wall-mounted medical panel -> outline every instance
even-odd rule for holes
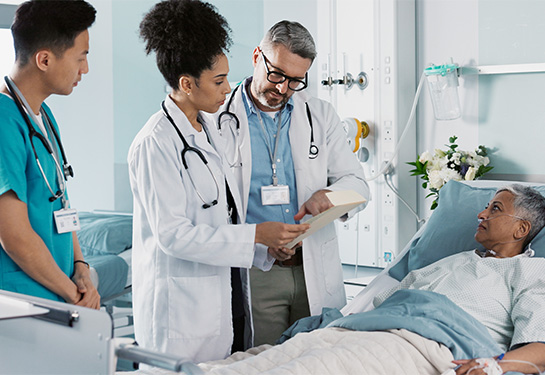
[[[318,78],[323,84],[319,96],[333,103],[341,118],[353,117],[368,124],[370,129],[368,136],[361,140],[361,152],[356,152],[354,157],[359,157],[368,180],[378,175],[386,162],[393,157],[399,138],[408,118],[415,88],[415,24],[414,1],[401,0],[331,0],[328,9],[318,13],[320,27],[318,31]],[[369,182],[372,198],[365,210],[347,222],[337,222],[341,260],[346,264],[380,267],[386,266],[416,230],[416,222],[399,202],[393,192],[384,182],[382,175]],[[408,170],[405,161],[415,159],[415,133],[414,128],[406,138],[394,163],[392,181],[404,198],[414,205],[416,197],[416,185],[413,180],[407,182]]]

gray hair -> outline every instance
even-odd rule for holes
[[[268,50],[280,45],[286,47],[290,52],[311,60],[311,63],[315,58],[317,53],[314,41],[309,31],[298,22],[284,20],[275,24],[268,30],[260,44],[261,48]]]
[[[531,223],[531,229],[524,242],[523,247],[523,250],[545,225],[545,197],[540,192],[533,188],[528,186],[517,184],[513,184],[497,190],[496,195],[503,191],[507,191],[513,194],[514,198],[513,202],[515,211],[515,215],[525,219]]]

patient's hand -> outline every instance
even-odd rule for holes
[[[545,344],[540,342],[532,342],[513,350],[506,352],[498,362],[503,373],[508,372],[513,372],[529,374],[545,370]],[[473,370],[471,369],[478,365],[477,359],[469,359],[465,360],[454,360],[453,363],[461,366],[456,369],[456,375],[473,374],[485,374],[482,368],[477,368]]]

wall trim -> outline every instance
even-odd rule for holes
[[[487,173],[485,180],[498,180],[513,181],[530,182],[541,183],[545,183],[545,175],[541,174],[499,174]]]

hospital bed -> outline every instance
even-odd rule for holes
[[[85,259],[91,266],[91,277],[100,295],[103,308],[111,314],[114,320],[115,337],[133,334],[132,318],[131,271],[132,237],[132,214],[105,211],[79,212],[81,228],[77,233],[78,239]]]
[[[0,374],[54,374],[58,375],[89,374],[114,374],[118,358],[159,366],[178,372],[186,370],[190,371],[194,366],[175,357],[139,348],[133,345],[133,341],[125,338],[114,338],[113,333],[112,318],[107,312],[0,290]]]
[[[473,238],[478,225],[477,216],[484,208],[493,196],[498,188],[514,183],[528,185],[536,188],[541,194],[545,196],[545,184],[510,181],[476,180],[459,182],[451,181],[440,191],[440,206],[436,209],[428,220],[397,255],[395,260],[384,270],[361,292],[348,304],[340,311],[345,315],[357,312],[367,311],[373,308],[372,302],[375,296],[384,291],[397,285],[401,279],[411,271],[423,267],[443,258],[464,250],[469,250],[482,247]],[[536,252],[535,256],[545,257],[545,233],[543,229],[534,239],[531,244],[532,249]]]
[[[428,220],[397,255],[391,265],[385,269],[361,292],[340,311],[344,316],[373,309],[373,299],[379,294],[395,286],[409,271],[420,268],[458,252],[481,247],[473,238],[478,225],[477,214],[484,209],[499,187],[514,183],[513,181],[480,181],[449,182],[441,189],[438,207]],[[356,347],[366,339],[360,338],[350,341],[353,335],[373,333],[367,332],[343,331],[341,338],[330,339],[336,342],[333,347],[321,349],[317,347],[330,338],[322,336],[310,345],[316,346],[318,350],[307,363],[304,358],[297,358],[299,348],[295,344],[298,336],[302,337],[310,334],[301,333],[281,345],[265,351],[260,347],[251,349],[244,353],[237,353],[225,360],[198,365],[203,370],[221,374],[225,371],[230,374],[243,373],[261,373],[259,357],[264,357],[264,362],[272,362],[276,359],[292,354],[296,361],[302,360],[300,364],[295,365],[296,370],[284,368],[278,369],[276,373],[319,373],[325,371],[329,373],[374,373],[368,362],[359,357],[367,354],[358,352]],[[384,362],[379,366],[388,365],[392,362],[403,361],[401,354],[407,349],[395,347],[395,343],[386,342],[375,346],[380,348],[374,359]],[[541,231],[533,240],[531,246],[538,257],[545,257],[545,232]],[[160,369],[139,370],[139,374],[171,374],[171,372]],[[521,183],[536,187],[545,196],[545,185],[533,183]],[[430,340],[431,346],[426,347],[430,352],[439,347],[436,342]],[[414,340],[415,346],[425,345],[410,335],[406,341]],[[279,347],[286,347],[279,355],[272,352]],[[388,373],[403,373],[410,374],[411,370],[400,371],[392,370]],[[338,344],[345,344],[344,351],[338,350]],[[313,367],[317,362],[322,362],[320,366]],[[250,364],[245,367],[244,362]],[[329,330],[318,330],[325,332]]]

